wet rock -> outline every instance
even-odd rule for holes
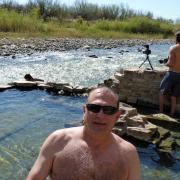
[[[26,74],[24,77],[24,78],[26,81],[30,81],[43,82],[44,80],[36,78],[33,78],[30,74]]]
[[[16,59],[16,56],[14,55],[12,55],[12,59]]]
[[[87,88],[82,87],[78,86],[76,86],[73,90],[73,92],[78,94],[82,94],[87,92]]]
[[[86,45],[81,48],[84,49],[90,50],[90,46]]]
[[[157,132],[155,136],[154,137],[153,141],[151,142],[154,144],[159,144],[162,139],[165,139],[171,135],[170,131],[166,129],[159,126],[157,128]]]
[[[6,57],[9,56],[11,56],[11,53],[3,53],[2,55]]]
[[[63,84],[62,89],[64,92],[73,93],[73,87],[69,85],[64,85]]]
[[[98,56],[94,55],[89,55],[89,57],[96,58],[98,58]]]
[[[49,85],[44,83],[38,83],[37,87],[39,88],[37,89],[43,90],[47,90],[53,88]]]
[[[146,120],[151,122],[152,123],[157,125],[171,130],[171,129],[175,129],[174,130],[176,129],[178,130],[179,129],[180,131],[180,123],[179,121],[175,119],[170,117],[170,116],[163,114],[159,113],[161,114],[156,114],[148,115],[146,116]]]
[[[138,127],[145,127],[145,123],[143,119],[144,116],[143,115],[139,115],[138,113],[138,115],[130,117],[127,117],[126,122],[127,122],[127,126]]]
[[[157,126],[147,121],[146,120],[145,127],[145,128],[151,131],[153,135],[154,134],[157,132],[158,128]]]
[[[120,131],[119,133],[116,129],[115,133],[125,134],[129,136],[133,137],[136,139],[144,141],[149,142],[151,141],[153,136],[156,132],[157,130],[157,126],[147,121],[146,120],[144,115],[141,115],[137,113],[137,109],[131,106],[124,103],[120,103],[120,108],[119,108],[122,114],[121,115],[117,122],[116,121],[115,127],[120,129]]]
[[[0,91],[5,91],[5,90],[13,88],[13,85],[0,85]]]
[[[22,88],[21,87],[25,88],[28,87],[26,88],[31,87],[37,87],[37,83],[35,82],[29,81],[25,81],[21,80],[23,81],[15,81],[11,83],[16,87]]]
[[[170,136],[170,137],[167,138],[162,140],[161,141],[157,146],[158,146],[158,149],[162,150],[160,151],[171,152],[173,150],[176,145],[176,143],[175,139]]]
[[[138,114],[137,111],[137,109],[125,103],[123,103],[121,102],[119,106],[119,110],[124,113],[129,117],[130,117],[134,116]]]
[[[152,138],[153,135],[151,130],[140,127],[127,127],[127,135],[131,136],[140,140],[146,141],[150,142]]]

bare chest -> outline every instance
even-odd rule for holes
[[[119,152],[115,152],[110,149],[105,150],[107,151],[99,152],[93,152],[89,149],[88,148],[70,147],[71,146],[67,147],[56,155],[54,160],[52,172],[51,176],[53,180],[91,180],[122,180],[127,179],[127,173],[128,173],[126,161],[124,157],[120,157],[120,156]]]

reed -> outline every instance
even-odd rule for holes
[[[43,32],[49,32],[53,31],[53,28],[49,25],[46,23],[42,22],[42,21],[35,18],[32,18],[32,16],[28,15],[21,14],[14,11],[9,11],[5,9],[0,9],[0,31],[3,32]]]
[[[118,18],[113,20],[103,19],[91,20],[87,20],[80,16],[78,16],[75,18],[64,16],[59,12],[59,16],[56,16],[56,14],[49,16],[45,18],[42,18],[41,11],[39,6],[32,5],[22,12],[16,11],[16,9],[10,8],[0,8],[0,31],[2,37],[2,33],[14,33],[14,37],[18,34],[24,36],[25,33],[27,37],[28,36],[37,36],[44,37],[42,36],[71,37],[79,37],[112,38],[164,38],[168,38],[172,36],[174,32],[178,30],[180,27],[174,24],[170,21],[166,21],[161,19],[153,19],[149,16],[135,16],[127,18]],[[114,7],[111,11],[117,12],[117,9]],[[65,12],[65,9],[62,11]],[[65,13],[66,15],[69,13]]]
[[[169,23],[161,22],[157,20],[153,20],[147,17],[134,17],[127,20],[121,21],[110,21],[106,20],[97,22],[96,24],[96,28],[101,30],[112,31],[117,31],[129,33],[140,34],[138,33],[145,34],[167,34],[171,35],[173,32],[173,24]]]

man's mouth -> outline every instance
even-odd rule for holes
[[[98,122],[94,122],[95,125],[102,125],[102,126],[106,125],[106,123]]]

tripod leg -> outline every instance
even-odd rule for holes
[[[152,70],[154,70],[152,65],[149,59],[150,58],[147,58]]]
[[[139,67],[139,68],[148,60],[149,63],[152,70],[154,70],[152,65],[149,59],[149,57],[148,55],[144,61],[143,61]]]
[[[147,58],[141,63],[141,66],[140,64],[139,68],[146,62]]]

